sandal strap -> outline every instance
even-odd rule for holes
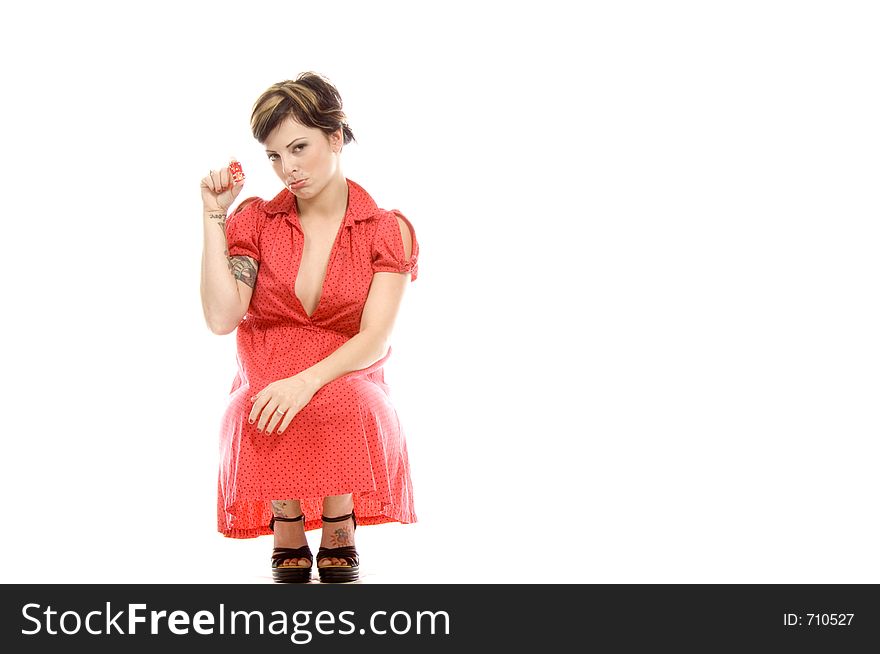
[[[278,521],[287,522],[296,522],[304,519],[304,514],[301,514],[300,516],[293,518],[281,516],[273,516],[271,517],[269,526],[270,530],[274,531],[274,522]]]
[[[297,548],[290,548],[278,547],[274,548],[271,558],[274,564],[287,559],[307,558],[310,562],[314,559],[312,553],[308,545]]]
[[[333,548],[320,547],[317,556],[317,561],[319,562],[324,559],[329,558],[338,558],[345,559],[351,566],[355,566],[359,564],[359,557],[357,551],[354,546],[341,546],[343,547]]]
[[[357,526],[354,510],[352,512],[348,514],[336,517],[329,517],[322,515],[321,518],[323,522],[339,522],[347,520],[352,519],[354,526],[355,530]]]

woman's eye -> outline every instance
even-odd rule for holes
[[[292,151],[297,152],[299,148],[304,148],[308,144],[302,144],[292,147]],[[279,155],[273,153],[273,154],[268,155],[268,159],[271,161],[275,161],[275,160],[278,156]]]

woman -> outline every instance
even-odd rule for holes
[[[245,183],[232,181],[230,169],[213,170],[201,181],[205,232],[201,292],[205,320],[214,334],[228,334],[237,328],[237,371],[222,422],[218,490],[218,530],[226,537],[251,538],[274,532],[273,579],[282,582],[309,582],[313,562],[304,531],[324,527],[316,564],[321,582],[358,580],[359,558],[353,542],[356,525],[416,522],[406,443],[383,376],[383,366],[392,353],[388,344],[407,283],[417,277],[418,244],[412,224],[398,211],[380,209],[364,188],[343,176],[340,162],[342,147],[353,140],[337,89],[316,73],[304,73],[296,78],[269,87],[254,104],[250,126],[285,188],[272,199],[246,198],[226,220],[228,210]]]

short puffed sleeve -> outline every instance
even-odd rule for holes
[[[260,262],[259,246],[259,237],[265,214],[262,209],[263,201],[256,196],[242,201],[232,214],[226,219],[226,236],[229,256],[246,255]]]
[[[411,272],[410,282],[416,280],[418,272],[418,261],[419,247],[414,228],[408,219],[400,211],[392,210],[387,212],[379,219],[372,247],[372,268],[374,272]],[[398,216],[402,219],[409,228],[412,242],[411,256],[406,257]]]

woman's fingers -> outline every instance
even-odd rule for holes
[[[293,406],[287,409],[281,408],[278,402],[270,401],[260,412],[260,419],[257,425],[257,429],[264,432],[265,434],[280,433],[288,426],[293,417],[298,412]],[[277,431],[275,427],[280,427]],[[284,413],[278,413],[279,410]]]
[[[285,431],[290,423],[297,412],[292,409],[286,412],[282,421],[277,431],[280,434]]]
[[[271,413],[268,413],[267,423],[266,427],[264,431],[265,434],[271,434],[276,424],[281,416],[276,412],[278,404],[277,404],[271,409]],[[263,411],[265,413],[269,410],[267,406],[267,409]]]
[[[266,399],[264,398],[257,397],[253,403],[251,410],[249,413],[248,419],[250,424],[254,424],[261,416],[262,409],[265,405]]]
[[[257,420],[256,428],[260,431],[265,431],[266,434],[270,433],[281,416],[275,413],[279,406],[278,401],[270,397],[266,398],[258,398],[252,407],[249,417],[249,421],[252,425]]]
[[[266,405],[266,406],[262,411],[259,419],[257,425],[258,430],[265,432],[272,417],[273,412],[275,411],[274,407],[270,407],[270,405]]]
[[[266,430],[266,434],[271,434],[276,427],[276,426],[280,426],[276,433],[281,433],[297,410],[290,408],[285,411],[282,407],[283,415],[278,413],[278,406],[273,411]]]
[[[263,395],[257,393],[249,398],[252,404],[248,419],[250,424],[256,424],[257,429],[265,434],[280,433],[286,429],[299,410],[296,401],[291,402],[289,398],[280,397],[276,398],[271,395]]]
[[[209,190],[214,196],[219,196],[225,193],[230,193],[233,202],[244,185],[243,175],[240,171],[240,166],[236,169],[232,169],[228,166],[215,170],[210,170],[207,176],[202,179],[202,186]],[[240,177],[242,181],[235,181]]]

